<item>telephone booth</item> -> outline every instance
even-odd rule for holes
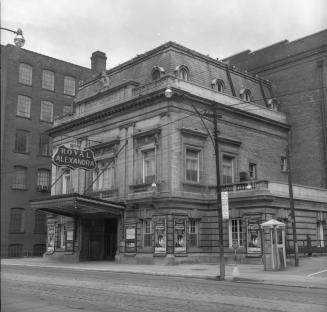
[[[270,270],[281,270],[286,268],[286,262],[285,239],[285,224],[276,220],[272,219],[268,221],[261,224],[262,237],[263,249],[263,255],[264,269],[265,271]]]

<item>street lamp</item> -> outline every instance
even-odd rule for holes
[[[219,156],[218,135],[218,131],[217,126],[218,122],[218,118],[221,118],[221,115],[218,115],[217,110],[214,106],[212,109],[212,113],[208,115],[212,118],[214,130],[213,137],[212,136],[203,119],[202,116],[195,106],[191,103],[190,103],[193,108],[201,120],[212,141],[214,147],[215,153],[216,172],[216,176],[217,186],[216,186],[218,215],[219,239],[219,245],[220,267],[220,273],[219,280],[225,280],[225,260],[224,256],[223,235],[223,220],[221,200],[221,194],[220,173]],[[168,85],[164,93],[166,98],[170,99],[172,97],[173,93],[169,85]]]
[[[17,31],[12,30],[7,28],[1,27],[0,28],[1,30],[5,30],[13,33],[16,34],[15,39],[14,37],[14,42],[16,46],[20,48],[24,46],[25,42],[25,38],[24,38],[22,29],[20,28],[17,29]]]

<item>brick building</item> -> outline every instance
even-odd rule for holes
[[[327,123],[326,119],[327,113],[326,95],[327,59],[327,29],[309,36],[290,42],[285,40],[253,52],[249,50],[227,58],[224,61],[239,68],[260,76],[271,81],[275,95],[280,99],[278,103],[280,111],[285,112],[292,127],[291,139],[293,179],[295,183],[317,187],[327,188]]]
[[[46,237],[45,215],[39,212],[35,214],[29,204],[29,200],[38,196],[50,196],[51,152],[51,141],[45,131],[52,127],[54,118],[71,112],[74,97],[78,87],[78,82],[91,75],[91,70],[11,45],[1,46],[1,257],[11,257],[31,255],[42,255],[45,249]]]
[[[269,104],[276,101],[270,82],[172,42],[169,42],[107,71],[102,54],[93,60],[101,74],[83,83],[76,97],[73,114],[56,121],[48,132],[53,139],[55,165],[52,166],[53,196],[31,200],[31,207],[48,213],[48,236],[46,257],[75,261],[113,259],[117,261],[153,263],[160,261],[216,261],[219,246],[216,194],[216,175],[215,156],[212,139],[213,124],[212,113],[222,114],[218,122],[219,139],[219,153],[222,190],[229,193],[229,219],[223,221],[225,255],[233,256],[233,243],[239,246],[238,252],[244,257],[260,257],[262,252],[260,238],[259,224],[274,217],[286,223],[286,237],[291,238],[287,167],[285,163],[290,127],[286,114]],[[326,220],[327,194],[326,189],[294,185],[294,196],[298,225],[305,225],[308,219],[312,220],[310,227],[300,226],[298,236],[300,241],[310,232],[320,243],[326,236],[325,224],[316,221]],[[79,165],[92,170],[72,169]],[[93,169],[93,157],[97,167]]]

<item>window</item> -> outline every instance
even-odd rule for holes
[[[287,172],[288,170],[287,157],[285,156],[281,156],[281,171],[283,172]]]
[[[28,118],[30,118],[31,100],[29,97],[18,95],[17,108],[17,116]]]
[[[61,224],[57,224],[56,233],[55,231],[56,237],[55,243],[56,242],[55,248],[59,249],[61,248],[65,248],[66,242],[65,244],[66,233],[64,224],[60,223]]]
[[[162,67],[156,66],[152,69],[152,79],[155,80],[160,79],[162,76],[163,75],[165,74],[165,70]]]
[[[240,93],[240,96],[244,101],[249,102],[251,101],[251,91],[247,89],[242,89]]]
[[[21,244],[12,244],[8,246],[8,257],[15,257],[13,258],[22,257],[23,255],[23,245]]]
[[[65,76],[64,79],[64,94],[71,95],[71,96],[75,96],[75,78],[69,76]]]
[[[54,91],[54,72],[47,70],[43,70],[42,77],[42,88],[49,90]]]
[[[19,82],[26,85],[32,85],[32,68],[30,65],[21,63],[19,66]]]
[[[51,150],[50,138],[49,136],[45,134],[41,134],[40,137],[40,144],[39,148],[40,148],[39,152],[41,156],[51,156],[52,151]]]
[[[250,179],[257,179],[257,165],[254,163],[249,163],[249,175]]]
[[[24,232],[24,222],[25,212],[23,208],[12,208],[10,212],[10,224],[9,229],[10,233],[20,233]]]
[[[225,88],[225,84],[224,84],[223,80],[219,79],[214,79],[212,82],[212,89],[214,89],[216,91],[221,93],[224,92]]]
[[[16,130],[15,145],[15,152],[20,153],[27,153],[28,151],[28,137],[29,133],[27,131],[23,130]]]
[[[19,166],[15,166],[14,169],[14,180],[12,186],[12,188],[17,189],[26,189],[27,187],[27,180],[26,182],[27,176],[27,168],[25,167]]]
[[[72,192],[71,177],[71,171],[68,169],[66,169],[63,174],[62,187],[62,194],[70,194]]]
[[[185,80],[189,80],[189,72],[188,68],[184,65],[179,65],[181,66],[177,66],[175,70],[175,75],[179,78]]]
[[[222,184],[230,184],[234,183],[234,157],[223,155],[222,168]]]
[[[143,163],[143,183],[152,183],[154,182],[156,178],[155,163],[155,150],[154,148],[152,149],[142,151]]]
[[[151,220],[143,220],[143,247],[151,247],[152,245],[152,233]]]
[[[240,219],[231,219],[230,221],[230,225],[229,229],[230,233],[230,246],[232,246],[233,242],[237,242],[238,246],[243,246],[244,244],[244,236],[242,224],[242,220]]]
[[[189,241],[189,246],[192,247],[198,247],[198,223],[199,223],[197,219],[189,219],[188,227]]]
[[[200,151],[191,149],[186,149],[186,165],[185,163],[186,171],[186,181],[197,182],[199,182],[199,177],[200,165],[199,160],[200,162]]]
[[[37,186],[38,190],[43,191],[49,191],[50,185],[50,171],[46,169],[38,169],[37,178]]]
[[[45,234],[46,232],[46,215],[45,213],[40,211],[36,211],[35,216],[35,222],[34,233],[39,234]]]
[[[325,247],[324,234],[324,225],[323,221],[319,221],[317,224],[317,232],[318,246],[321,247]]]
[[[48,101],[41,101],[41,115],[40,117],[41,121],[52,122],[53,122],[53,103]]]
[[[113,189],[114,187],[114,171],[115,173],[114,167],[114,163],[113,159],[110,159],[106,160],[98,161],[98,170],[93,172],[93,180],[97,179],[93,185],[93,189],[94,191],[98,190],[109,189]]]

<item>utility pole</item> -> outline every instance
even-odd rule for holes
[[[223,221],[222,212],[221,197],[220,174],[219,158],[218,137],[218,128],[217,130],[218,117],[216,109],[214,108],[213,112],[214,132],[214,147],[215,151],[216,169],[216,176],[217,184],[216,188],[217,198],[218,220],[219,232],[219,243],[220,265],[220,274],[219,279],[221,280],[225,280],[225,261],[224,257],[223,234]]]
[[[294,256],[295,266],[299,266],[298,249],[297,239],[296,230],[296,226],[295,213],[293,197],[292,177],[291,166],[290,156],[289,149],[289,144],[286,149],[287,166],[288,174],[289,197],[290,203],[291,214],[292,230],[293,236]]]

